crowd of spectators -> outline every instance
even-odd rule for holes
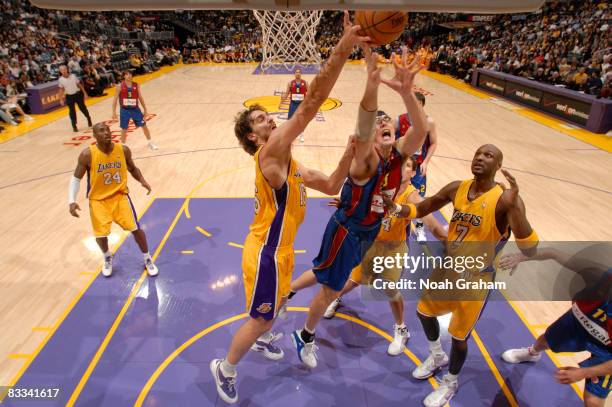
[[[25,0],[0,0],[0,98],[2,119],[8,116],[11,123],[17,123],[14,104],[27,113],[29,108],[24,97],[27,88],[57,78],[59,65],[64,64],[82,80],[89,96],[103,96],[107,88],[116,84],[124,67],[132,70],[134,74],[146,73],[177,62],[192,63],[256,62],[262,60],[262,37],[261,28],[251,12],[246,10],[225,11],[213,10],[164,12],[77,12],[38,9]],[[423,55],[431,69],[469,81],[475,67],[495,70],[608,98],[612,79],[609,25],[611,13],[607,3],[597,0],[573,1],[547,2],[537,13],[496,15],[483,22],[475,22],[454,28],[446,23],[464,19],[460,14],[410,13],[408,26],[398,41],[378,49],[383,58],[388,58],[404,46]],[[317,28],[316,45],[322,59],[327,58],[342,33],[342,11],[325,11]],[[163,40],[153,38],[149,33],[162,31],[171,32],[173,37]],[[115,56],[122,53],[126,55],[128,65],[118,65]],[[362,59],[361,51],[356,49],[350,59]],[[187,35],[174,35],[175,30],[182,28]],[[129,37],[134,33],[145,33],[136,39]]]
[[[22,119],[28,119],[29,108],[26,97],[26,88],[56,79],[59,75],[59,66],[65,64],[70,72],[80,78],[89,97],[105,95],[105,89],[116,84],[122,74],[112,55],[124,50],[129,57],[126,68],[138,73],[151,72],[160,66],[178,63],[181,53],[174,48],[174,41],[135,41],[114,39],[109,35],[111,31],[115,33],[149,33],[155,31],[171,30],[170,26],[161,21],[140,18],[132,13],[118,12],[99,13],[54,11],[36,8],[26,1],[16,0],[0,0],[0,118],[13,125],[17,125]]]
[[[612,74],[610,64],[611,52],[610,26],[611,11],[607,4],[599,1],[572,1],[568,2],[547,2],[538,13],[495,16],[491,21],[458,33],[444,34],[431,37],[425,45],[433,48],[431,68],[470,81],[472,71],[476,67],[494,70],[599,96],[609,97]]]

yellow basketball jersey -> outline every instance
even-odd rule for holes
[[[485,263],[488,267],[493,261],[496,253],[500,248],[497,244],[503,244],[509,236],[509,229],[502,234],[498,230],[495,217],[495,212],[498,201],[504,191],[500,185],[496,185],[488,191],[472,201],[468,200],[468,192],[474,180],[462,180],[453,202],[454,208],[453,215],[449,223],[448,236],[448,251],[451,256],[485,256]]]
[[[258,243],[274,247],[292,246],[299,226],[302,222],[305,214],[306,202],[306,189],[296,161],[291,158],[287,179],[281,188],[277,190],[272,189],[262,173],[259,163],[260,148],[254,155],[256,166],[255,193],[255,217],[250,227],[250,233],[248,239],[255,239]]]
[[[380,231],[376,238],[377,241],[406,241],[407,238],[406,233],[406,229],[410,221],[408,218],[399,218],[395,216],[390,216],[388,215],[383,218]],[[410,184],[403,193],[397,195],[395,201],[399,205],[408,203],[408,198],[410,194],[417,190]]]
[[[110,154],[105,154],[95,145],[90,146],[91,157],[91,161],[88,178],[88,198],[91,200],[104,200],[118,193],[128,194],[127,179],[127,166],[122,144],[113,144],[113,149]]]

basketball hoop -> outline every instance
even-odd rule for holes
[[[291,71],[298,65],[305,64],[321,64],[321,58],[315,44],[316,29],[322,15],[322,10],[309,11],[305,10],[295,11],[254,10],[254,15],[262,27],[263,41],[263,56],[261,68],[264,72],[271,67],[283,67]]]

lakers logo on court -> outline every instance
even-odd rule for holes
[[[286,114],[288,111],[289,104],[281,100],[281,92],[276,90],[274,95],[252,97],[243,102],[244,107],[249,107],[255,104],[258,104],[264,107],[268,113],[275,114]],[[324,121],[324,118],[321,112],[333,110],[342,106],[342,102],[340,100],[333,98],[327,98],[325,102],[321,106],[317,115],[317,121]]]

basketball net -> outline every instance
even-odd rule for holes
[[[315,42],[316,29],[322,15],[322,10],[306,11],[296,11],[254,10],[254,15],[262,27],[263,41],[263,56],[261,67],[264,72],[271,67],[284,67],[291,72],[298,64],[321,64],[321,58]]]

